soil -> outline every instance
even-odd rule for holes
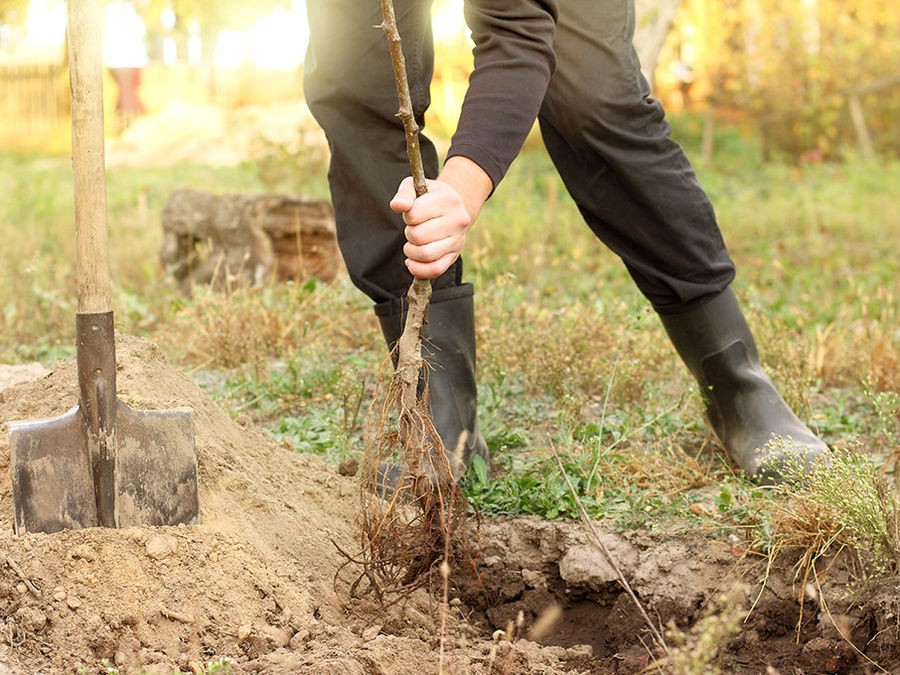
[[[234,673],[307,673],[315,675],[561,673],[638,673],[655,658],[646,625],[584,524],[527,518],[483,521],[480,530],[481,548],[477,571],[455,570],[444,639],[441,634],[441,603],[422,590],[400,605],[384,608],[371,601],[348,598],[346,582],[335,574],[346,560],[338,550],[357,551],[359,492],[356,482],[314,458],[292,452],[242,418],[234,419],[207,398],[201,388],[148,341],[120,336],[117,347],[119,396],[138,409],[192,408],[200,475],[201,523],[193,526],[71,530],[53,534],[13,534],[7,423],[11,420],[51,418],[65,413],[77,401],[75,363],[63,361],[48,375],[0,390],[0,621],[0,673],[105,673],[112,666],[122,673],[206,672],[212,662],[225,658]],[[821,589],[799,587],[789,560],[767,571],[765,561],[745,554],[740,538],[732,534],[702,536],[685,532],[610,532],[597,523],[599,536],[653,620],[663,627],[674,621],[686,634],[717,596],[737,584],[744,584],[748,615],[737,635],[720,641],[722,673],[842,673],[887,672],[898,666],[896,589],[888,589],[881,602],[850,609],[848,574],[841,560],[830,561]],[[880,672],[857,649],[886,668]]]

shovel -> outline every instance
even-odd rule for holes
[[[68,0],[68,35],[71,95],[73,169],[78,290],[76,355],[79,391],[78,404],[63,416],[45,420],[9,423],[11,473],[16,532],[50,532],[96,526],[115,527],[196,523],[199,518],[197,466],[190,409],[134,410],[117,398],[114,320],[111,300],[106,203],[102,77],[102,0]]]

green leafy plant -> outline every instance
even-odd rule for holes
[[[484,515],[532,514],[552,519],[561,517],[576,518],[578,513],[578,506],[552,460],[548,458],[526,461],[505,458],[501,463],[503,474],[495,479],[489,478],[486,464],[480,457],[476,457],[464,485],[465,494],[471,503]],[[584,480],[583,467],[570,459],[565,462],[573,471],[577,490],[588,512],[595,516],[601,514],[601,505]]]

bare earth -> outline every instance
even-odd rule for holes
[[[203,672],[209,662],[224,657],[234,662],[230,672],[343,674],[637,673],[652,661],[645,625],[583,524],[523,519],[483,522],[478,575],[455,570],[447,628],[441,649],[440,602],[421,591],[402,607],[385,607],[348,597],[345,579],[335,582],[335,574],[345,560],[338,550],[357,551],[358,484],[316,459],[296,454],[250,425],[233,420],[148,341],[119,336],[119,396],[139,409],[191,407],[200,469],[201,525],[169,528],[91,529],[53,534],[13,535],[7,423],[12,420],[49,418],[63,414],[77,402],[75,362],[62,363],[49,375],[0,390],[0,615],[0,673],[97,673],[108,664],[123,673]],[[745,556],[738,537],[638,532],[615,534],[601,529],[600,535],[652,618],[663,626],[673,619],[685,630],[702,616],[709,601],[740,581],[749,587],[747,607],[760,596],[738,636],[723,643],[723,672],[840,673],[880,672],[838,634],[835,623],[888,672],[900,664],[889,610],[873,607],[848,611],[847,576],[839,562],[824,576],[823,593],[798,587],[789,561],[766,576],[765,561]],[[562,616],[535,642],[529,624],[556,605]]]

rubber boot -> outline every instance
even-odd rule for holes
[[[705,304],[680,314],[659,316],[677,351],[700,385],[708,418],[718,438],[736,465],[754,479],[762,484],[774,484],[800,479],[814,469],[816,463],[827,458],[829,449],[790,409],[761,365],[756,344],[733,292],[729,288]]]
[[[475,373],[474,288],[470,283],[458,286],[434,291],[427,311],[422,343],[422,354],[428,365],[428,388],[430,409],[435,427],[444,445],[453,475],[457,480],[465,474],[476,454],[488,462],[488,448],[478,428],[477,413],[477,391]],[[377,304],[375,308],[387,346],[392,350],[402,334],[406,316],[405,301],[398,300]],[[396,486],[400,476],[398,467],[382,467],[380,471],[385,487]],[[395,367],[397,355],[393,354]]]

